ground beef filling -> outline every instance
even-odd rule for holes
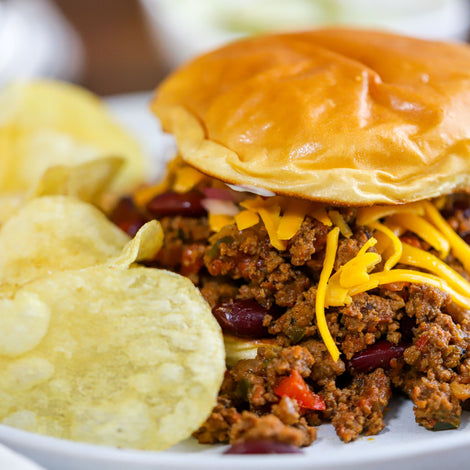
[[[385,427],[384,416],[393,390],[405,393],[413,400],[416,422],[430,430],[458,427],[463,406],[468,407],[470,396],[469,318],[467,312],[455,307],[446,293],[426,285],[392,284],[355,296],[350,306],[327,309],[326,315],[329,330],[343,355],[337,363],[332,360],[319,335],[315,319],[316,288],[323,264],[328,227],[309,217],[305,219],[299,231],[289,242],[284,253],[274,249],[262,224],[240,231],[233,225],[225,227],[218,233],[210,235],[207,218],[175,217],[161,218],[166,240],[155,264],[188,275],[198,286],[211,307],[230,301],[252,299],[267,310],[263,323],[275,347],[260,347],[255,358],[241,360],[226,373],[217,404],[211,415],[195,434],[201,443],[235,443],[252,439],[270,439],[298,446],[310,445],[316,438],[315,426],[330,421],[343,442],[350,442],[362,434],[375,435]],[[295,370],[311,390],[324,400],[324,410],[303,409],[294,399],[276,394],[275,387]],[[354,232],[351,238],[340,237],[335,270],[354,257],[371,235],[365,228],[354,226],[354,210],[349,210],[343,214]],[[470,232],[469,214],[460,209],[449,214],[448,220],[463,236]],[[411,233],[406,233],[402,236],[409,243],[430,251],[430,246]],[[458,262],[449,257],[447,262],[462,271]],[[368,357],[369,350],[377,353]]]

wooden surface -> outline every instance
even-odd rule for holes
[[[138,0],[53,0],[64,14],[80,36],[85,49],[85,69],[81,83],[88,88],[98,94],[105,95],[153,89],[167,71],[161,56],[152,40],[140,7]]]

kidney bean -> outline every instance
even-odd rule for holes
[[[250,440],[231,445],[223,454],[275,454],[292,453],[303,454],[303,452],[297,447],[287,444],[275,441],[263,439],[265,440]]]
[[[255,338],[267,337],[267,330],[263,325],[264,316],[270,312],[254,300],[248,300],[236,300],[219,304],[214,307],[212,312],[224,332],[233,334],[240,337]]]
[[[355,354],[353,358],[349,362],[349,367],[357,372],[369,372],[380,367],[385,368],[385,369],[390,367],[390,361],[395,358],[397,359],[402,358],[405,350],[409,345],[408,343],[402,342],[395,344],[389,342],[389,341],[384,340],[370,346],[366,349]]]
[[[118,203],[110,215],[110,220],[132,237],[137,233],[141,226],[145,224],[146,221],[130,197],[123,197]]]
[[[414,317],[409,317],[409,316],[405,314],[400,322],[400,333],[401,331],[403,341],[408,342],[406,343],[411,343],[413,339],[413,330],[416,326],[416,321]]]
[[[190,192],[182,194],[171,192],[164,193],[156,196],[147,204],[146,208],[154,217],[159,218],[167,216],[173,216],[200,217],[205,215],[206,211],[201,203],[205,196],[201,193],[197,191],[190,191]]]
[[[468,201],[466,197],[465,199],[455,200],[454,201],[452,205],[452,211],[459,211],[463,212],[463,216],[467,218],[470,217],[470,209]]]

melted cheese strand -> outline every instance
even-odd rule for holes
[[[361,247],[356,256],[358,257],[363,255],[366,253],[369,248],[374,247],[377,243],[377,239],[373,237],[372,237],[368,239],[365,244]]]
[[[334,306],[341,306],[350,304],[352,299],[348,294],[349,288],[369,282],[369,273],[382,259],[379,254],[366,251],[371,247],[375,246],[377,240],[372,236],[361,248],[355,257],[350,260],[342,266],[330,277],[328,281],[325,302],[325,307]]]
[[[447,257],[450,249],[449,241],[431,224],[421,217],[414,214],[401,214],[392,216],[388,220],[390,223],[401,226],[417,235],[422,239],[428,243],[439,252],[441,258]]]
[[[463,277],[441,260],[430,253],[405,243],[403,243],[403,253],[399,263],[409,265],[428,270],[439,277],[444,279],[451,287],[462,294],[470,298],[470,283],[463,278]]]
[[[235,220],[233,216],[226,215],[222,214],[215,214],[209,213],[209,216],[208,221],[211,228],[214,232],[217,232],[221,230],[225,226],[233,224]]]
[[[354,258],[347,263],[341,268],[340,281],[340,285],[345,288],[349,288],[367,282],[369,279],[369,273],[383,258],[377,253],[368,252]]]
[[[189,166],[185,166],[178,169],[176,172],[175,180],[173,184],[173,190],[178,193],[183,194],[191,190],[206,177],[204,175],[195,169]]]
[[[410,270],[398,269],[370,274],[370,281],[362,285],[354,287],[349,290],[349,295],[353,296],[372,289],[380,285],[398,282],[406,282],[418,284],[428,284],[441,290],[448,293],[456,304],[466,309],[470,309],[470,298],[459,293],[449,286],[447,282],[433,275]]]
[[[281,219],[277,231],[277,237],[281,240],[289,240],[297,233],[312,205],[311,201],[301,200],[297,200],[295,201],[289,201],[284,209],[282,218]]]
[[[359,208],[357,212],[356,221],[357,225],[369,225],[373,222],[386,217],[396,214],[404,214],[409,213],[413,214],[424,215],[424,209],[421,203],[412,203],[400,206],[376,206]]]
[[[462,263],[466,271],[470,273],[470,246],[466,244],[464,240],[460,238],[438,211],[430,202],[426,201],[422,203],[427,216],[430,220],[441,232],[445,236],[449,242],[453,253]]]
[[[393,254],[393,247],[391,244],[390,238],[383,233],[376,230],[374,232],[374,236],[377,240],[376,251],[381,254],[383,259],[387,259],[389,257]],[[369,226],[370,229],[373,230],[372,227]],[[388,253],[388,255],[385,254]]]
[[[340,306],[349,305],[352,301],[352,299],[348,292],[348,289],[341,286],[340,281],[341,270],[339,270],[331,276],[328,282],[325,300],[325,307]]]
[[[324,205],[319,204],[315,204],[308,214],[311,217],[315,219],[319,222],[327,226],[332,226],[332,222],[327,213]]]
[[[282,198],[278,196],[271,197],[267,201],[258,196],[254,199],[247,199],[239,204],[244,208],[258,213],[263,222],[270,239],[271,245],[280,251],[284,251],[287,246],[287,242],[278,238],[277,233],[281,217],[280,215]]]
[[[382,233],[388,237],[392,243],[393,248],[394,252],[387,260],[384,266],[384,270],[387,271],[394,267],[400,259],[402,252],[402,244],[400,240],[390,228],[386,226],[379,222],[373,222],[368,225],[372,228]]]
[[[237,226],[240,231],[253,226],[259,223],[259,216],[256,212],[249,210],[244,210],[235,215],[235,219]]]
[[[264,208],[259,207],[258,212],[264,224],[273,247],[280,251],[284,251],[287,246],[287,242],[279,239],[277,236],[277,229],[279,224],[280,216],[280,207],[277,205],[273,205],[275,206]]]
[[[337,251],[339,234],[339,228],[335,227],[327,234],[326,251],[325,258],[317,289],[316,302],[316,318],[319,331],[325,345],[334,361],[339,359],[340,353],[328,329],[325,313],[325,304],[326,292],[328,280],[332,272]]]

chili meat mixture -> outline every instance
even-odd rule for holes
[[[194,192],[182,195],[167,192],[164,210],[157,204],[148,204],[146,210],[137,209],[131,199],[122,199],[111,218],[131,235],[147,220],[158,217],[165,231],[164,247],[151,265],[166,268],[189,277],[200,289],[226,334],[244,341],[263,340],[251,358],[240,360],[227,369],[216,407],[195,435],[201,443],[237,443],[253,440],[270,440],[297,446],[307,446],[316,439],[316,426],[331,421],[341,441],[350,442],[362,435],[375,435],[385,427],[384,416],[393,393],[406,394],[413,402],[416,422],[430,430],[457,428],[470,396],[469,316],[466,310],[455,305],[448,293],[426,284],[392,283],[355,295],[349,305],[325,309],[328,330],[342,354],[338,361],[333,360],[319,334],[315,314],[317,287],[324,260],[327,234],[331,228],[310,216],[305,217],[299,229],[282,251],[274,248],[263,222],[240,231],[234,222],[215,233],[210,228],[206,211],[199,204]],[[339,211],[353,233],[350,237],[340,236],[335,261],[335,271],[356,256],[372,234],[366,227],[356,224],[356,209],[344,209]],[[441,212],[455,231],[465,240],[470,233],[470,209],[466,197],[453,197]],[[404,232],[400,240],[428,252],[434,252],[430,245],[413,233]],[[468,278],[459,261],[448,255],[446,263]]]

